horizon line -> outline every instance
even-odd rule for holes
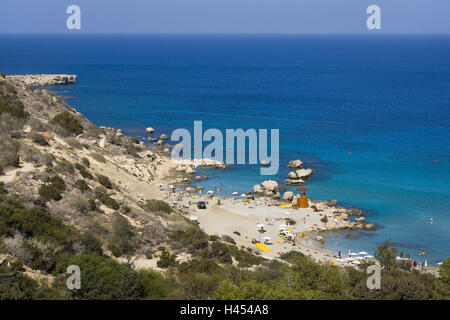
[[[0,35],[89,35],[150,35],[185,36],[216,36],[225,35],[229,36],[250,35],[260,36],[269,35],[284,35],[288,36],[307,35],[328,35],[332,36],[347,35],[364,35],[377,36],[384,35],[382,36],[398,35],[417,36],[450,35],[450,33],[403,33],[388,33],[368,31],[364,32],[333,33],[323,33],[319,32],[309,33],[252,33],[184,33],[162,33],[164,32],[158,33],[130,33],[126,32],[108,33],[103,33],[75,31],[66,31],[64,32],[54,32],[44,33],[34,32],[18,32],[16,33],[0,32]]]

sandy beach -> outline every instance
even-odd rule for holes
[[[320,247],[320,243],[311,234],[305,233],[307,227],[316,224],[320,224],[320,216],[310,208],[301,209],[283,208],[267,204],[264,198],[258,198],[246,203],[244,199],[220,198],[220,204],[214,199],[203,195],[178,192],[172,193],[161,191],[165,200],[169,200],[174,206],[184,206],[188,217],[198,218],[199,225],[207,234],[220,236],[227,235],[233,238],[239,247],[251,248],[255,252],[268,259],[278,258],[281,254],[294,250],[310,256],[317,261],[333,263],[343,266],[354,265],[349,262],[338,261],[337,250],[335,253]],[[283,240],[280,235],[280,226],[290,228],[296,236],[295,244]],[[270,237],[270,241],[266,245],[273,252],[261,252],[252,241],[254,239],[263,243],[265,237]],[[206,209],[197,209],[196,201],[204,201],[208,203]],[[286,226],[286,218],[295,220],[297,224]],[[264,232],[260,232],[259,224],[264,224]],[[348,256],[341,252],[342,259]]]

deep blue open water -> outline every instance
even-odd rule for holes
[[[378,244],[391,237],[398,248],[418,258],[417,253],[425,249],[429,263],[437,263],[450,254],[450,36],[161,36],[24,36],[1,35],[0,40],[0,71],[7,73],[73,73],[78,75],[78,84],[56,89],[73,98],[67,101],[96,124],[117,127],[132,135],[143,136],[147,125],[156,128],[157,134],[168,133],[177,128],[192,129],[194,120],[203,120],[203,128],[280,128],[281,167],[278,175],[270,178],[283,182],[289,172],[286,165],[289,160],[299,158],[317,172],[306,184],[313,199],[337,199],[342,205],[359,207],[367,211],[367,219],[378,226],[376,232],[357,232],[358,240],[348,240],[340,235],[329,237],[328,246],[334,250],[361,250],[373,252]],[[233,166],[226,171],[204,170],[210,179],[202,182],[208,189],[223,184],[225,191],[245,192],[268,177],[259,176],[259,166]],[[432,216],[435,222],[432,226],[428,222]]]

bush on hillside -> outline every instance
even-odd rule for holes
[[[151,212],[158,213],[164,213],[168,214],[173,212],[173,208],[167,203],[161,200],[157,200],[153,199],[151,200],[147,200],[144,206],[147,209]]]
[[[113,187],[112,183],[111,182],[108,177],[100,174],[96,177],[98,178],[98,182],[106,188],[108,189],[112,189]]]
[[[60,113],[54,117],[51,121],[53,123],[60,126],[63,129],[69,134],[72,135],[78,135],[83,133],[83,128],[79,120],[74,116],[65,110],[64,112]]]
[[[48,146],[49,144],[47,140],[43,135],[36,133],[35,132],[32,136],[32,141],[37,144],[41,146]]]

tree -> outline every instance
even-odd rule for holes
[[[382,267],[386,270],[391,270],[397,268],[396,258],[397,256],[397,248],[393,247],[391,249],[390,245],[391,246],[392,239],[388,239],[384,244],[378,246],[378,247],[375,253],[375,257],[380,263]]]

